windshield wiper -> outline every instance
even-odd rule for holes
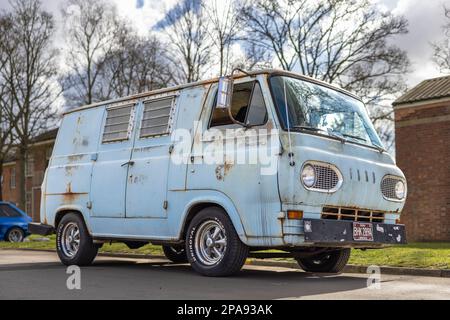
[[[319,128],[308,126],[298,125],[292,126],[293,129],[297,129],[313,131],[315,132],[322,131],[326,131],[324,130]]]
[[[367,142],[367,140],[361,137],[348,134],[343,133],[341,134],[345,137],[347,137],[355,139],[362,141]]]
[[[347,141],[343,135],[339,132],[337,132],[329,128],[327,128],[327,131],[330,136],[335,138],[341,141],[341,143],[343,143],[347,142]]]
[[[326,130],[319,128],[310,126],[296,125],[297,126],[292,126],[293,129],[307,130],[317,132],[325,132],[330,136],[336,139],[337,139],[343,143],[345,143],[347,140],[341,134],[336,132],[329,128]]]

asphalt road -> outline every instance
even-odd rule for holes
[[[369,299],[450,299],[450,278],[442,278],[410,276],[381,275],[380,289],[367,289],[367,275],[359,274],[325,275],[315,275],[292,269],[254,266],[247,266],[236,276],[225,278],[213,278],[203,277],[193,272],[189,266],[171,264],[164,260],[130,259],[98,257],[93,266],[81,268],[81,289],[68,290],[66,283],[70,274],[66,274],[66,267],[61,265],[55,253],[28,251],[0,250],[0,299],[203,299]]]

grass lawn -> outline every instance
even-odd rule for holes
[[[412,243],[407,245],[397,246],[376,250],[352,250],[352,254],[349,263],[356,265],[373,265],[422,268],[445,269],[450,269],[450,243]],[[124,253],[147,254],[162,255],[161,246],[149,245],[134,250],[130,249],[125,245],[120,243],[115,243],[111,244],[104,244],[100,252]],[[55,249],[55,235],[50,236],[50,241],[35,241],[42,236],[33,235],[29,237],[30,241],[19,243],[0,242],[0,249],[5,248]]]

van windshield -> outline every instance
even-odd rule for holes
[[[287,128],[288,119],[290,130],[295,131],[313,132],[328,135],[332,137],[347,141],[359,143],[379,148],[383,148],[382,144],[373,126],[362,102],[345,94],[329,88],[303,80],[284,76],[274,76],[269,79],[278,113],[285,128]],[[287,108],[285,102],[285,96],[287,101]],[[286,108],[288,113],[286,116]]]

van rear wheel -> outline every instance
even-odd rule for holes
[[[295,258],[302,269],[307,272],[313,272],[336,273],[341,273],[348,261],[350,257],[350,248],[345,248],[326,252],[324,252],[314,256],[306,258]]]
[[[186,237],[186,250],[188,259],[193,269],[199,273],[206,276],[227,276],[237,273],[242,267],[248,255],[248,248],[245,244],[241,242],[228,216],[222,209],[215,207],[212,207],[201,210],[190,223]]]
[[[62,218],[57,228],[56,243],[57,253],[62,263],[66,265],[76,265],[81,266],[90,265],[97,255],[98,250],[98,246],[94,244],[92,239],[82,218],[78,215],[74,213],[69,213]]]

